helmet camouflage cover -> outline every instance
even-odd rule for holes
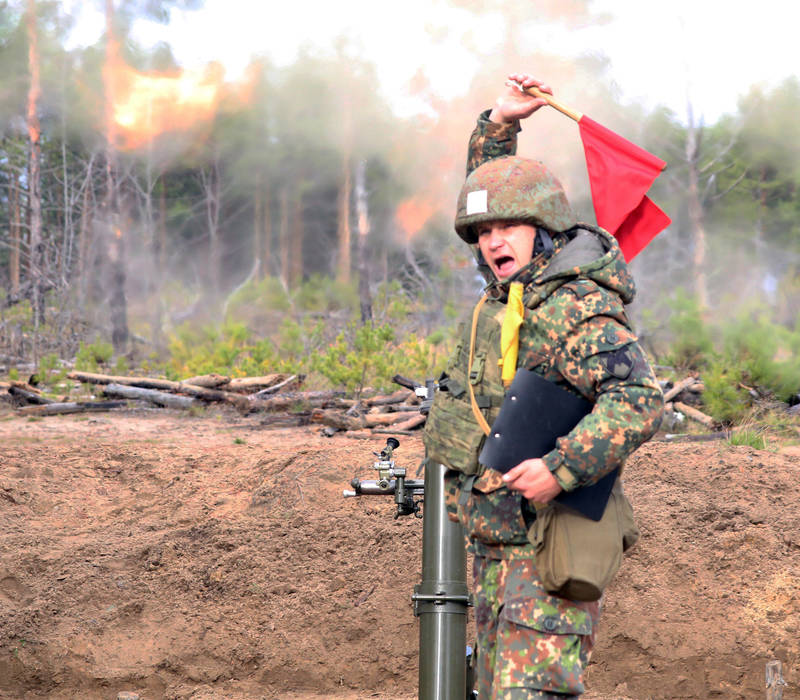
[[[542,227],[555,233],[569,229],[577,223],[560,183],[541,162],[515,156],[508,156],[491,160],[476,168],[467,178],[459,196],[455,225],[456,232],[466,243],[473,244],[478,241],[475,225],[489,221],[516,221]]]

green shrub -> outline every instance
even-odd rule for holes
[[[95,342],[88,344],[81,342],[76,356],[75,365],[76,370],[94,372],[101,366],[107,366],[113,355],[113,347],[110,343],[100,340],[96,340]]]
[[[244,323],[229,321],[218,327],[208,325],[200,327],[184,324],[170,337],[168,344],[170,355],[166,370],[167,376],[174,379],[212,373],[234,376],[255,376],[272,372],[282,372],[297,373],[305,370],[309,344],[317,342],[320,321],[308,321],[303,326],[290,319],[284,319],[275,339],[256,339]]]
[[[361,325],[352,322],[338,335],[333,343],[315,353],[311,365],[312,369],[322,375],[334,386],[359,394],[367,386],[386,391],[392,387],[392,376],[399,374],[422,380],[434,376],[444,363],[444,354],[431,343],[412,334],[399,341],[392,325],[369,323]]]
[[[61,364],[59,357],[54,353],[49,353],[40,358],[35,374],[39,381],[44,385],[53,386],[59,384],[65,379],[67,371]]]
[[[703,317],[701,309],[696,299],[688,295],[682,290],[678,290],[675,296],[671,301],[671,310],[669,326],[673,338],[669,353],[666,359],[667,363],[682,369],[698,369],[702,367],[713,353],[713,342],[709,328]]]
[[[750,398],[746,390],[740,387],[742,379],[740,368],[729,365],[722,361],[715,361],[703,375],[705,390],[703,394],[704,408],[713,418],[719,422],[727,424],[735,423],[745,418],[750,412]]]
[[[800,391],[800,331],[793,331],[781,325],[772,322],[762,314],[754,317],[748,313],[725,325],[724,330],[724,352],[730,363],[740,368],[746,384],[758,386],[771,392],[781,401],[788,401],[789,397]]]

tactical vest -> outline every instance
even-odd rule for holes
[[[425,425],[423,439],[429,459],[466,474],[480,474],[485,469],[477,461],[486,436],[473,415],[468,384],[472,385],[477,404],[489,425],[494,422],[505,394],[500,367],[500,338],[506,303],[489,298],[480,311],[477,322],[474,356],[468,377],[467,372],[470,350],[471,324],[463,324],[458,342],[445,371],[439,379],[439,387]]]

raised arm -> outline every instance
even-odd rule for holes
[[[530,116],[546,103],[543,99],[535,98],[523,93],[513,86],[509,87],[499,96],[493,108],[484,112],[479,116],[476,127],[470,136],[467,161],[467,175],[483,163],[494,158],[516,154],[517,134],[520,130],[519,121]],[[511,73],[508,78],[526,87],[535,86],[544,92],[552,94],[551,88],[540,81],[525,73]]]

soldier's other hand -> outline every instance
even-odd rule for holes
[[[541,107],[547,104],[546,99],[534,97],[522,92],[514,86],[509,86],[506,92],[499,97],[489,116],[489,120],[500,123],[509,123],[527,118]],[[536,87],[542,92],[552,95],[552,89],[541,81],[537,80],[527,73],[513,73],[508,76],[509,80],[515,81],[525,87]]]
[[[549,502],[563,490],[542,460],[537,458],[525,460],[503,475],[503,480],[510,489],[518,491],[527,499],[544,503]]]

